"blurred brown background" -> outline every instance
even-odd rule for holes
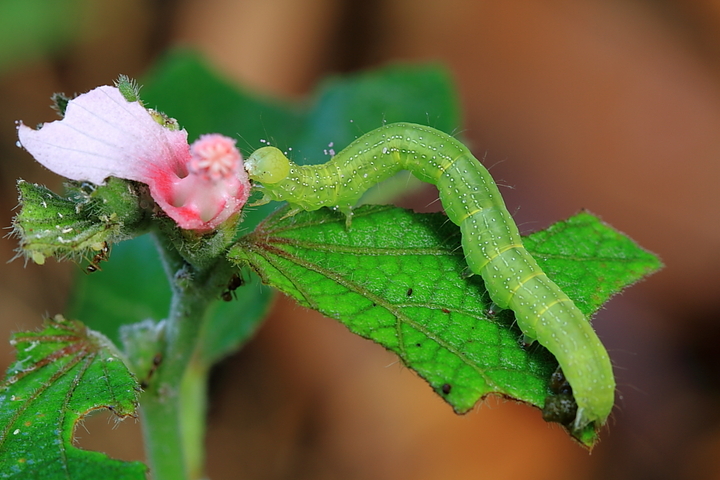
[[[17,177],[59,188],[60,182],[15,146],[15,119],[30,124],[55,119],[48,107],[51,92],[79,93],[112,81],[120,73],[140,77],[158,55],[172,45],[191,45],[203,52],[224,75],[264,93],[297,98],[307,93],[325,74],[352,71],[397,61],[440,60],[451,69],[459,85],[464,114],[464,136],[501,184],[510,208],[524,231],[532,231],[587,208],[664,258],[667,268],[614,300],[594,321],[616,364],[619,403],[600,444],[591,455],[573,443],[559,428],[544,424],[537,410],[492,398],[465,417],[457,417],[428,387],[381,348],[347,333],[343,327],[281,299],[256,338],[244,351],[220,365],[213,377],[208,443],[208,472],[212,479],[600,479],[720,478],[720,361],[718,355],[720,289],[715,278],[720,260],[720,3],[707,0],[620,1],[322,0],[66,0],[72,18],[58,33],[50,17],[47,31],[58,36],[51,49],[38,48],[18,33],[6,32],[4,44],[14,52],[0,63],[0,140],[3,226],[10,226]],[[18,260],[4,266],[0,280],[0,337],[39,325],[43,315],[61,312],[75,265],[50,262],[42,268]],[[138,426],[97,417],[78,430],[81,445],[106,450],[121,458],[142,458]],[[0,241],[2,259],[13,258],[14,240]],[[0,367],[5,369],[14,356],[5,345],[0,352]],[[12,0],[0,3],[0,13],[12,14]]]

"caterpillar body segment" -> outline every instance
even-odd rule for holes
[[[296,208],[314,210],[326,206],[340,210],[350,217],[352,208],[367,189],[402,170],[408,170],[421,180],[437,186],[442,204],[449,218],[461,228],[463,249],[470,271],[482,276],[491,299],[497,306],[513,310],[520,328],[527,338],[537,341],[555,355],[572,389],[578,408],[572,428],[580,429],[592,422],[599,426],[606,422],[614,403],[615,383],[609,356],[586,318],[568,297],[541,269],[523,245],[520,234],[490,174],[463,144],[447,134],[426,126],[404,123],[386,125],[360,137],[326,163],[321,165],[299,166],[291,162],[275,147],[264,147],[254,152],[245,164],[250,177],[268,200],[286,201]]]

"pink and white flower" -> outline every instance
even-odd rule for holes
[[[79,96],[69,102],[63,119],[45,124],[38,131],[18,123],[19,142],[35,159],[53,172],[73,180],[89,182],[100,185],[110,176],[141,182],[148,185],[151,195],[160,208],[182,228],[203,231],[211,230],[240,211],[249,197],[250,186],[240,153],[235,146],[235,141],[219,134],[204,135],[188,146],[187,131],[169,129],[158,123],[140,103],[127,101],[116,87],[102,86]]]

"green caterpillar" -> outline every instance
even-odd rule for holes
[[[492,300],[499,307],[512,309],[521,330],[530,341],[536,340],[554,354],[572,388],[578,408],[572,427],[578,430],[592,422],[602,426],[614,405],[615,382],[609,356],[586,318],[568,297],[542,270],[523,246],[518,229],[507,209],[496,185],[489,173],[464,145],[451,136],[429,127],[405,123],[386,125],[360,137],[325,164],[300,167],[286,158],[281,151],[273,147],[259,148],[247,159],[246,166],[251,179],[265,195],[261,203],[272,200],[287,201],[296,209],[313,210],[326,206],[345,212],[349,223],[352,208],[367,189],[401,170],[408,170],[421,180],[437,186],[442,204],[450,220],[461,227],[463,249],[470,271],[481,275]]]

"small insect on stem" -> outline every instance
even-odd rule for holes
[[[226,287],[226,290],[221,293],[221,297],[223,301],[229,302],[236,298],[235,290],[244,285],[244,280],[238,273],[234,273],[231,277]]]
[[[157,353],[153,356],[152,365],[145,378],[140,383],[140,387],[144,390],[146,390],[152,377],[157,370],[159,366],[162,362],[162,353]]]
[[[97,254],[95,254],[89,264],[86,268],[86,273],[93,273],[97,271],[101,270],[99,263],[108,259],[110,250],[108,243],[103,241]]]

